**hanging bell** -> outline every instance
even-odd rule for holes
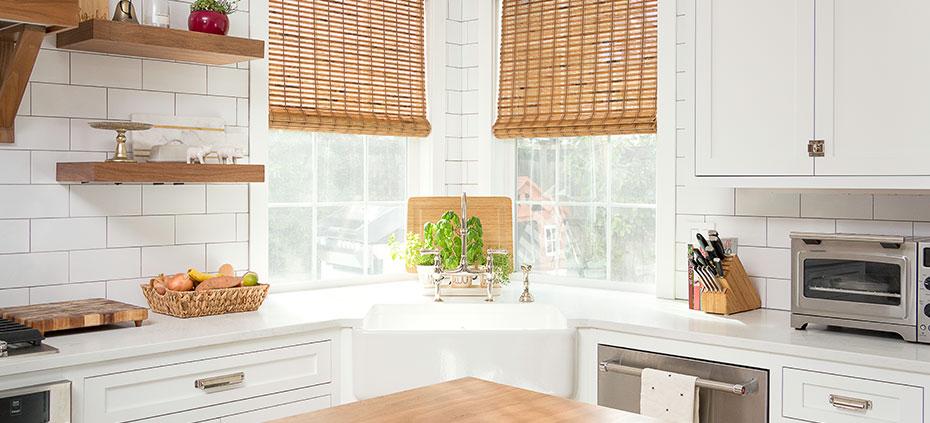
[[[116,6],[114,15],[112,19],[114,21],[124,22],[139,23],[136,17],[136,12],[133,5],[131,0],[120,0]]]

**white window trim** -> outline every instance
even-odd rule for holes
[[[544,234],[545,252],[548,257],[553,257],[558,256],[560,250],[559,233],[558,226],[554,225],[547,225],[543,228]],[[552,247],[550,251],[550,246]]]

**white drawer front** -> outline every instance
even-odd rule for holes
[[[140,420],[133,423],[248,423],[261,422],[309,412],[330,407],[332,404],[330,384],[324,384],[270,395],[246,399],[233,402]]]
[[[331,341],[321,342],[201,360],[89,378],[85,379],[85,420],[89,422],[120,422],[157,416],[237,401],[249,398],[331,382]],[[233,376],[241,373],[243,377],[240,383],[235,377],[229,379],[230,385],[212,388],[208,386],[220,381],[225,376]],[[206,388],[197,387],[197,381],[206,382]]]
[[[889,422],[914,423],[923,421],[923,389],[919,387],[789,368],[783,368],[783,416],[814,422],[846,423]]]

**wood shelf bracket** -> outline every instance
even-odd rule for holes
[[[14,121],[29,81],[41,45],[47,29],[43,26],[28,24],[19,24],[0,30],[0,143],[14,143]]]

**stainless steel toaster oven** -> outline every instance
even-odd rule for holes
[[[930,238],[875,235],[804,233],[791,233],[792,263],[791,324],[795,329],[804,329],[809,324],[819,324],[898,333],[907,341],[930,343],[930,335],[927,328],[930,323]]]

